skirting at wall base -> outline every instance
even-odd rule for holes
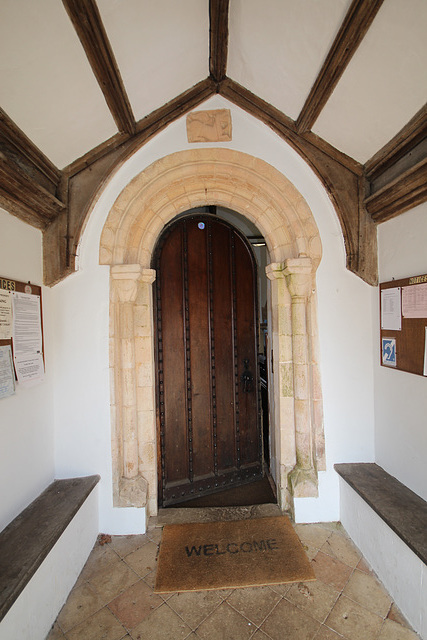
[[[374,511],[344,480],[340,479],[340,490],[341,522],[348,533],[360,550],[390,594],[395,602],[414,629],[420,634],[423,640],[427,640],[427,567]]]

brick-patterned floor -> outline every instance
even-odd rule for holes
[[[47,640],[202,640],[344,640],[415,640],[420,637],[411,630],[384,589],[340,525],[336,523],[294,525],[313,565],[317,580],[313,582],[288,584],[249,588],[164,594],[158,595],[153,592],[161,528],[152,528],[146,535],[130,536],[114,536],[104,545],[97,542],[77,582],[48,636]]]

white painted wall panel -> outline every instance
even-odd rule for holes
[[[23,388],[17,385],[16,394],[7,398],[0,399],[0,531],[52,481],[54,474],[53,420],[51,352],[49,348],[51,341],[50,291],[44,288],[42,292],[43,304],[46,369],[45,380],[33,387]],[[25,281],[30,280],[39,286],[42,281],[42,240],[40,232],[0,209],[0,276]]]
[[[261,2],[257,0],[233,0],[230,4],[229,32],[230,31],[227,75],[282,111],[291,118],[296,119],[304,103],[326,57],[350,4],[349,0],[323,0],[319,1],[307,0],[269,0]]]
[[[375,434],[376,462],[427,501],[427,466],[424,458],[427,447],[427,378],[413,374],[390,369],[379,365],[379,302],[377,298],[375,309],[375,327],[376,335],[374,360],[375,364]],[[380,281],[388,281],[427,273],[427,202],[416,208],[378,226]]]
[[[209,28],[208,9],[209,3],[198,0],[157,0],[153,2],[149,0],[129,0],[125,3],[112,0],[99,0],[98,4],[103,22],[113,49],[132,107],[136,120],[140,119],[155,109],[161,106],[209,75]]]
[[[104,97],[93,74],[83,49],[62,3],[55,0],[3,0],[0,4],[0,105],[33,142],[60,168],[65,166],[117,132],[117,128],[105,102]]]
[[[314,126],[313,131],[350,156],[364,163],[392,138],[415,114],[427,101],[426,71],[427,67],[427,3],[423,0],[388,0],[383,4],[366,35],[353,57],[348,67]]]

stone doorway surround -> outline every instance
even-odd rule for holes
[[[270,257],[266,272],[270,281],[271,341],[273,368],[270,372],[270,391],[271,468],[277,486],[279,507],[292,510],[293,497],[315,497],[318,493],[318,471],[325,468],[322,396],[318,360],[318,340],[315,274],[321,258],[321,241],[315,220],[304,198],[283,174],[261,159],[230,149],[208,148],[176,152],[155,162],[139,174],[124,188],[111,209],[101,234],[99,263],[110,266],[110,356],[113,489],[114,506],[146,507],[147,516],[157,514],[157,443],[153,309],[152,285],[156,276],[151,264],[153,250],[163,227],[177,215],[196,207],[215,205],[231,209],[251,220],[264,236]]]

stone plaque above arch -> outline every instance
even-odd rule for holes
[[[256,225],[265,238],[270,260],[266,273],[271,283],[271,340],[275,367],[272,387],[274,411],[270,417],[273,473],[277,484],[279,505],[284,508],[292,508],[293,497],[317,496],[317,471],[325,468],[322,400],[318,360],[315,274],[322,255],[320,236],[312,213],[303,197],[286,177],[265,161],[234,150],[211,148],[177,152],[155,162],[138,175],[124,188],[111,209],[101,234],[99,262],[111,266],[110,306],[111,326],[110,362],[112,386],[111,404],[114,501],[116,506],[146,506],[149,514],[157,513],[157,499],[154,334],[153,328],[152,283],[156,273],[151,269],[153,249],[164,226],[176,216],[192,208],[210,205],[222,206],[243,215]],[[132,297],[118,291],[122,286],[132,290]]]

